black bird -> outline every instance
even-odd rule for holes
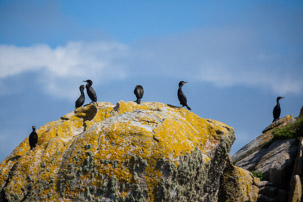
[[[273,115],[274,119],[273,122],[277,121],[277,119],[278,121],[281,113],[281,110],[279,100],[285,98],[280,96],[279,97],[278,96],[276,100],[277,102],[277,103],[273,110]]]
[[[135,94],[137,99],[136,102],[138,104],[142,103],[141,102],[142,96],[143,98],[144,91],[143,87],[141,85],[137,85],[134,90],[134,94]]]
[[[84,91],[85,85],[81,85],[79,88],[81,93],[80,97],[76,100],[75,104],[75,108],[81,107],[84,103],[85,102],[85,98]]]
[[[29,136],[29,144],[31,148],[31,151],[37,144],[38,140],[38,136],[36,132],[36,128],[37,127],[33,126],[32,127],[33,130]]]
[[[180,102],[180,104],[183,106],[185,106],[189,109],[187,110],[191,110],[191,109],[187,104],[187,99],[185,95],[182,90],[182,86],[186,83],[187,83],[189,82],[180,81],[179,83],[178,94],[178,98]]]
[[[85,80],[87,81],[82,81],[87,83],[86,86],[87,93],[89,97],[92,101],[93,102],[97,102],[97,96],[95,91],[92,86],[93,82],[90,80]]]

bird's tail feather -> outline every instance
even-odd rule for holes
[[[187,105],[185,106],[188,108],[186,109],[191,110],[191,108]]]

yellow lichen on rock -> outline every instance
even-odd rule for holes
[[[37,130],[39,138],[38,145],[34,150],[30,150],[27,138],[17,147],[9,157],[0,164],[0,186],[5,189],[5,197],[9,200],[39,199],[50,200],[62,200],[82,198],[90,199],[98,197],[101,201],[105,198],[119,198],[141,197],[151,201],[155,200],[156,188],[167,177],[166,168],[168,172],[179,167],[184,155],[189,155],[198,149],[202,152],[202,165],[211,162],[211,158],[206,155],[219,145],[220,141],[225,138],[233,137],[233,129],[220,122],[201,118],[185,109],[174,108],[162,103],[146,102],[139,105],[134,102],[126,102],[120,101],[116,106],[106,103],[91,104],[77,109],[58,120],[45,125]],[[196,151],[195,156],[199,156]]]
[[[255,178],[253,177],[252,173],[248,171],[243,169],[236,166],[234,166],[235,168],[235,175],[237,176],[239,185],[239,194],[240,192],[244,200],[242,201],[257,201],[258,196],[258,192],[259,190],[257,185],[260,180],[261,179]]]
[[[227,164],[227,165],[224,171],[223,180],[222,184],[221,185],[221,200],[224,201],[249,201],[253,202],[257,201],[258,197],[259,188],[258,187],[260,183],[260,179],[253,176],[252,173],[246,170],[236,166],[232,165],[231,162],[230,157]]]

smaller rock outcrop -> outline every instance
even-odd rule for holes
[[[243,147],[232,156],[232,159],[234,163],[239,161],[245,158],[245,157],[249,156],[257,151],[261,153],[256,156],[250,160],[250,163],[254,162],[259,161],[260,156],[262,156],[262,149],[266,148],[273,138],[272,129],[276,128],[280,128],[285,126],[294,121],[292,115],[290,116],[288,115],[275,122],[271,124],[263,130],[262,134],[255,139],[253,140]]]
[[[259,175],[262,180],[259,186],[259,191],[258,202],[267,201],[301,201],[302,197],[302,168],[303,156],[302,158],[303,149],[302,145],[303,141],[301,132],[303,125],[302,117],[298,116],[295,120],[290,116],[286,116],[271,124],[263,130],[263,134],[262,134],[239,150],[232,158],[235,165]]]

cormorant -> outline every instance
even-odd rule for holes
[[[277,103],[273,110],[273,115],[274,119],[273,122],[277,121],[279,119],[281,111],[279,100],[285,98],[280,96],[279,97],[278,96],[276,100],[277,102]]]
[[[36,132],[36,128],[37,127],[33,126],[32,127],[33,130],[29,136],[29,144],[31,148],[31,150],[35,147],[38,141],[38,136]]]
[[[92,87],[93,82],[90,80],[85,80],[87,81],[82,81],[87,83],[86,86],[87,93],[89,97],[92,101],[93,102],[97,102],[97,96],[93,88]]]
[[[84,91],[85,85],[81,85],[79,88],[81,93],[80,97],[76,100],[75,104],[75,108],[81,107],[84,103],[85,102],[85,98]]]
[[[141,102],[142,96],[143,98],[144,91],[143,87],[141,85],[137,85],[134,90],[134,94],[135,94],[137,99],[136,102],[138,104],[142,103]]]
[[[182,106],[186,106],[190,111],[191,109],[187,104],[187,99],[185,95],[182,90],[182,86],[186,83],[187,83],[189,82],[180,81],[179,83],[178,94],[178,98],[180,102],[180,103]]]

